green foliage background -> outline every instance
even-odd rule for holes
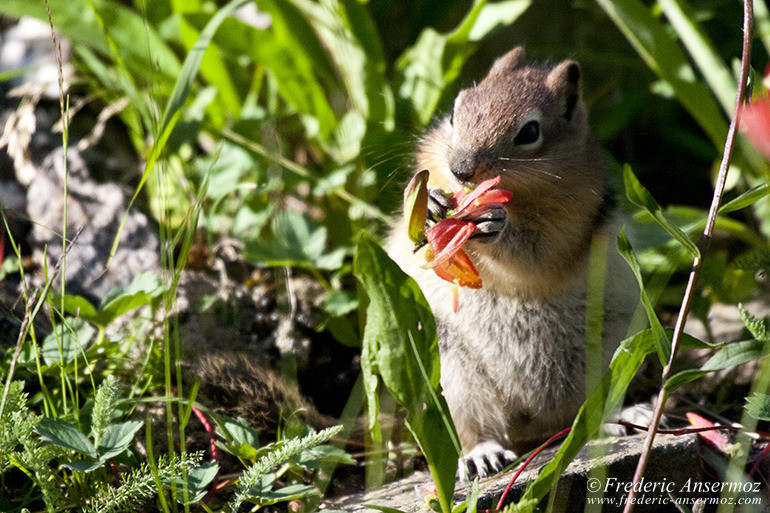
[[[369,236],[358,243],[361,232],[381,236],[399,205],[416,139],[435,116],[448,113],[458,89],[483,77],[495,57],[522,43],[531,59],[552,62],[571,57],[581,61],[594,134],[606,151],[608,162],[632,218],[622,250],[647,289],[643,296],[652,328],[629,340],[631,368],[616,362],[591,401],[600,409],[610,410],[648,351],[667,356],[666,336],[652,309],[677,305],[711,196],[711,182],[722,150],[736,90],[736,59],[740,54],[741,4],[727,0],[589,1],[524,0],[474,1],[244,0],[50,0],[50,19],[57,30],[72,41],[77,77],[69,94],[96,97],[104,106],[129,99],[118,115],[137,154],[146,162],[141,177],[130,179],[161,228],[164,267],[171,271],[162,286],[145,277],[137,285],[106,299],[98,308],[77,297],[43,295],[62,326],[40,345],[27,343],[19,361],[37,373],[43,390],[32,402],[56,420],[38,440],[23,432],[30,447],[48,440],[55,447],[37,462],[39,468],[62,453],[61,434],[67,432],[81,443],[74,450],[90,457],[87,464],[102,467],[110,450],[124,449],[123,439],[101,452],[86,436],[89,416],[79,414],[87,397],[96,396],[100,379],[119,370],[111,363],[84,389],[77,370],[100,350],[126,359],[130,348],[104,338],[104,327],[138,306],[170,304],[193,238],[201,230],[209,244],[228,236],[244,241],[246,260],[257,266],[292,267],[313,277],[326,291],[324,326],[343,344],[357,346],[364,340],[370,400],[376,403],[377,373],[412,414],[425,402],[432,403],[427,427],[411,416],[410,427],[437,471],[441,508],[448,509],[454,461],[430,459],[435,448],[420,438],[439,429],[443,406],[441,397],[406,393],[396,375],[424,376],[430,391],[438,385],[434,332],[426,325],[418,341],[408,328],[397,337],[414,345],[415,357],[399,369],[369,355],[380,331],[393,330],[387,318],[376,317],[392,292],[380,290],[372,274],[384,268],[397,284],[401,279]],[[766,268],[770,230],[770,204],[767,197],[768,163],[744,140],[737,150],[727,198],[736,200],[717,222],[717,234],[728,242],[707,255],[694,313],[704,318],[712,301],[738,302],[757,293],[756,271]],[[161,348],[151,345],[142,372],[156,372],[164,386],[168,420],[175,402],[182,436],[197,392],[172,382],[173,341],[166,335]],[[755,2],[757,22],[753,67],[763,71],[770,47],[770,16],[762,0]],[[45,4],[36,0],[0,0],[0,14],[48,19]],[[252,466],[255,482],[264,475],[250,437],[225,436],[230,451]],[[162,484],[151,453],[148,468],[136,466],[137,482],[154,482],[166,510],[165,494],[182,493],[176,485]],[[267,506],[272,481],[261,496],[257,488],[239,489],[239,498]],[[572,438],[584,442],[599,425],[600,418],[589,417]],[[722,360],[680,378],[672,388],[725,365]],[[140,425],[109,422],[117,434],[134,436]],[[150,389],[141,373],[130,393],[129,402]],[[763,355],[753,343],[729,363]],[[379,324],[359,324],[359,302]],[[20,406],[13,413],[31,426],[41,425]],[[81,489],[90,481],[75,472],[66,478]],[[542,498],[549,483],[540,481],[528,497]],[[27,404],[16,384],[14,405]],[[196,465],[172,460],[166,469]],[[362,289],[357,296],[352,273],[359,278]],[[10,369],[11,352],[1,368]],[[227,420],[216,419],[228,434]]]

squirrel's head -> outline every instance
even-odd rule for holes
[[[498,59],[484,79],[473,87],[459,91],[451,116],[444,120],[445,128],[451,133],[447,156],[448,166],[455,178],[466,185],[476,184],[485,179],[499,175],[511,179],[516,172],[523,174],[541,167],[536,163],[550,162],[544,169],[558,168],[559,159],[568,159],[587,144],[588,128],[586,108],[581,98],[581,67],[574,60],[566,60],[551,68],[524,63],[524,48],[517,47]]]

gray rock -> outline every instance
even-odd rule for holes
[[[595,494],[588,496],[587,490],[596,488],[605,491],[603,507],[595,506],[597,511],[614,511],[622,509],[619,501],[626,496],[625,485],[631,482],[644,439],[644,434],[626,437],[606,438],[592,442],[583,448],[561,477],[556,493],[554,511],[582,512],[587,504],[587,498],[602,497]],[[695,436],[658,435],[643,479],[649,491],[640,493],[638,497],[650,503],[637,505],[634,510],[638,512],[676,511],[663,487],[673,491],[674,496],[694,498],[708,496],[703,493],[686,493],[704,480],[698,446]],[[406,512],[425,511],[425,499],[415,492],[415,486],[431,482],[428,472],[417,472],[411,476],[375,491],[352,495],[327,502],[325,508],[354,512],[374,511],[367,504],[396,508]],[[513,475],[514,470],[480,481],[479,509],[494,508]],[[527,482],[535,478],[541,467],[551,460],[559,447],[553,447],[542,452],[519,477],[507,496],[507,502],[517,500],[522,494]],[[458,486],[454,499],[456,503],[463,501],[471,486]],[[606,477],[591,472],[606,469]]]
[[[72,147],[68,152],[67,215],[67,237],[70,241],[81,227],[80,237],[67,256],[65,270],[67,292],[96,300],[103,298],[110,289],[117,286],[127,286],[137,274],[149,271],[159,272],[159,245],[156,232],[144,214],[133,208],[129,213],[120,238],[120,242],[109,268],[105,268],[114,241],[127,208],[125,194],[117,185],[110,183],[100,184],[93,180],[78,151]],[[62,253],[62,232],[64,205],[64,180],[63,151],[60,147],[49,155],[27,189],[27,208],[30,219],[34,223],[30,239],[35,259],[41,262],[43,251],[47,248],[48,264],[53,267]]]

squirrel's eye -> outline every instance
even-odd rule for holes
[[[454,112],[452,112],[450,113],[449,122],[450,126],[453,126],[453,122]]]
[[[517,145],[530,145],[537,142],[540,138],[540,123],[536,120],[531,120],[523,125],[514,139],[514,143]]]

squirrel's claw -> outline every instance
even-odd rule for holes
[[[504,205],[496,204],[490,204],[477,211],[471,216],[466,217],[466,220],[474,222],[476,228],[470,238],[483,243],[488,243],[494,241],[499,234],[505,227],[507,218],[507,210]]]
[[[440,189],[435,188],[428,190],[428,216],[432,221],[437,222],[445,218],[446,218],[448,210],[452,209],[451,196]]]
[[[458,463],[458,471],[461,481],[468,481],[473,479],[477,476],[482,478],[490,476],[499,472],[512,462],[516,460],[517,456],[514,452],[503,448],[499,443],[492,441],[487,441],[477,445],[463,458]]]

